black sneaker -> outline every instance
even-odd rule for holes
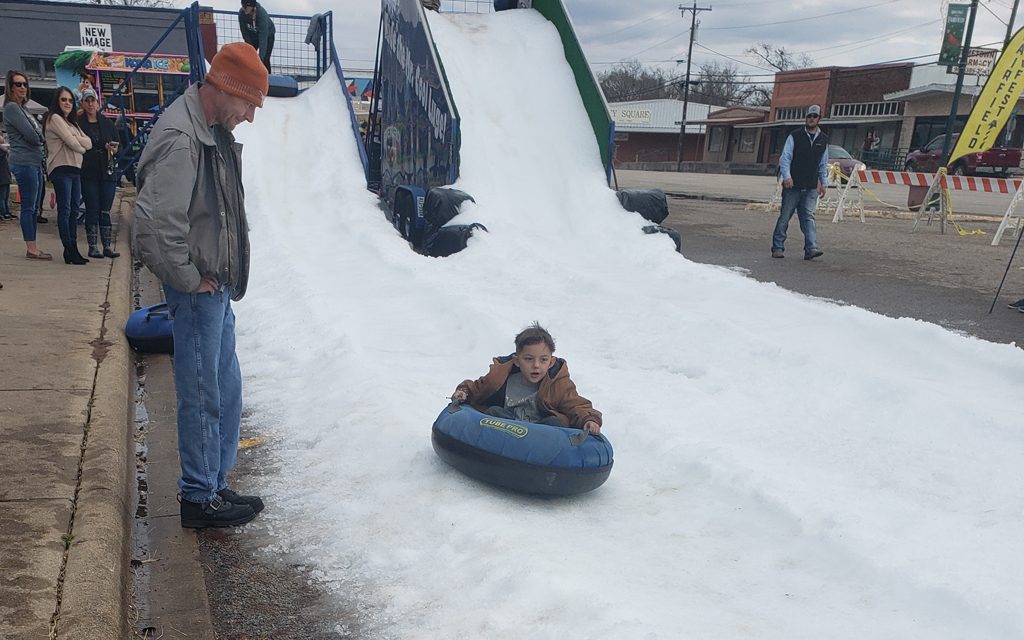
[[[259,496],[253,496],[241,495],[237,493],[229,488],[225,488],[217,492],[220,497],[226,501],[238,505],[248,505],[256,513],[261,512],[264,508],[264,504],[262,500]]]
[[[1024,310],[1024,298],[1021,299],[1006,306],[1011,309]]]
[[[804,260],[811,260],[818,257],[822,256],[824,252],[819,249],[814,249],[804,255]]]
[[[773,258],[784,258],[784,252],[782,251],[772,251],[771,256]]]
[[[196,528],[194,529],[232,527],[244,524],[256,518],[256,513],[250,506],[228,502],[216,495],[211,502],[203,504],[191,502],[183,499],[180,500],[180,516],[182,528]]]

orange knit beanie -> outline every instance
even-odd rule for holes
[[[245,99],[259,107],[263,107],[263,101],[269,89],[268,73],[255,48],[243,41],[224,45],[214,57],[205,79],[212,85],[224,92]]]

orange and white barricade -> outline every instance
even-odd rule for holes
[[[915,213],[914,231],[923,217],[927,219],[927,224],[931,223],[933,217],[938,217],[942,233],[944,233],[947,218],[960,235],[979,234],[983,231],[966,231],[954,220],[949,191],[966,191],[1014,195],[993,244],[997,244],[1002,232],[1013,225],[1014,229],[1021,228],[1021,214],[1014,212],[1022,197],[1021,192],[1022,180],[973,176],[948,176],[944,167],[935,174],[876,170],[859,170],[854,172],[847,184],[847,189],[854,185],[876,184],[887,185],[904,185],[910,187],[929,187],[921,205]],[[845,200],[841,198],[832,222],[842,221],[845,207]],[[899,209],[904,208],[888,204],[887,206]]]

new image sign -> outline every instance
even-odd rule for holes
[[[955,65],[959,63],[965,27],[969,9],[969,5],[959,4],[949,4],[947,12],[947,18],[937,64],[944,65]]]
[[[110,24],[80,22],[80,40],[81,46],[94,48],[102,51],[109,52],[113,51],[112,40],[112,29]]]

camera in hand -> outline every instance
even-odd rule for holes
[[[106,169],[106,175],[111,177],[115,175],[117,166],[116,156],[118,145],[117,141],[108,143],[112,146],[112,153],[108,154],[108,157]]]

